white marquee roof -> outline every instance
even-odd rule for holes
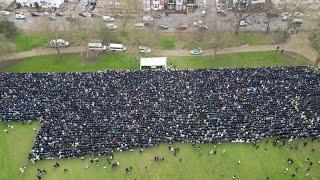
[[[150,58],[141,58],[140,62],[140,66],[166,66],[167,64],[167,57],[152,57]]]

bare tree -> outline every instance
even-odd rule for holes
[[[121,19],[122,31],[124,34],[127,33],[127,28],[129,23],[132,19],[134,14],[139,14],[142,10],[142,3],[140,3],[135,0],[122,0],[121,4],[121,8],[120,10],[121,14],[120,19]]]
[[[59,19],[51,20],[49,20],[45,17],[39,17],[42,18],[39,24],[38,23],[38,27],[44,33],[49,40],[56,40],[62,38],[63,34],[66,34],[69,24],[68,24],[64,21]],[[61,53],[60,48],[56,43],[54,46],[60,58],[62,57]]]
[[[251,0],[237,0],[236,3],[237,4],[234,4],[233,10],[235,18],[235,34],[238,34],[240,29],[240,23],[243,19],[244,20],[252,14],[248,12]]]
[[[214,27],[208,31],[208,37],[210,37],[210,42],[211,46],[214,51],[214,55],[216,55],[219,50],[223,49],[226,45],[228,41],[229,36],[228,38],[224,33],[224,30],[220,28],[215,24],[214,23]]]
[[[121,24],[121,32],[124,34],[126,34],[128,30],[128,26],[133,18],[133,15],[143,11],[143,3],[139,1],[138,2],[135,0],[123,0],[119,1],[111,0],[107,0],[103,9],[103,13],[116,15],[120,20]],[[117,5],[115,4],[117,1]]]
[[[267,27],[265,32],[268,33],[270,32],[270,25],[271,19],[279,16],[279,14],[272,1],[273,0],[266,0],[264,8],[264,10],[266,14],[267,21],[266,21],[267,23]]]

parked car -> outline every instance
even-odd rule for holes
[[[22,13],[18,13],[16,14],[15,15],[15,19],[22,20],[26,19],[26,16]]]
[[[150,15],[147,15],[143,16],[143,21],[153,21],[154,20],[153,17],[149,16]]]
[[[187,25],[185,24],[181,24],[177,26],[177,29],[180,30],[187,30]]]
[[[225,11],[221,10],[221,11],[217,13],[220,14],[222,16],[226,16],[226,15]]]
[[[202,53],[202,49],[200,48],[196,48],[198,49],[192,49],[190,52],[191,55],[201,55]]]
[[[54,15],[50,15],[49,17],[48,15],[48,19],[54,21],[52,20],[56,20],[56,17]]]
[[[4,15],[8,15],[12,14],[8,11],[6,11],[2,10],[1,12],[0,10],[0,15],[6,16]]]
[[[202,23],[199,27],[203,29],[208,30],[209,29],[208,25],[203,24]]]
[[[126,46],[122,45],[124,44],[110,43],[109,48],[110,51],[120,51],[121,52],[126,51]]]
[[[42,15],[45,16],[49,16],[49,12],[43,12]]]
[[[55,16],[60,17],[64,16],[65,15],[59,12],[55,12]]]
[[[125,16],[121,13],[119,13],[114,16],[118,18],[124,17]]]
[[[69,42],[62,39],[54,39],[50,41],[50,44],[52,48],[61,47],[68,47],[69,46]]]
[[[282,20],[285,21],[286,21],[290,18],[291,18],[292,15],[289,13],[283,12],[285,13],[283,13],[280,15]]]
[[[84,17],[88,17],[90,15],[84,12],[81,12],[80,11],[79,16]]]
[[[29,14],[33,17],[37,17],[41,15],[40,14],[36,12],[32,12]]]
[[[161,15],[159,14],[154,14],[152,17],[155,19],[161,19]]]
[[[299,19],[293,19],[292,23],[297,25],[301,25],[303,22],[303,20]]]
[[[194,23],[192,23],[196,26],[199,26],[203,24],[203,21],[199,20],[200,21],[194,21]]]
[[[113,22],[114,20],[114,18],[113,17],[108,15],[105,15],[101,18],[104,18],[102,19],[108,22]]]
[[[135,23],[134,26],[135,28],[140,29],[144,29],[145,28],[145,24],[143,23]]]
[[[138,49],[140,53],[150,53],[151,52],[151,48],[146,46],[139,46]]]
[[[160,23],[159,28],[164,30],[168,30],[168,26],[163,24],[161,24]]]
[[[118,28],[117,25],[116,25],[113,23],[107,23],[106,25],[107,29],[112,30],[114,30]]]
[[[243,20],[240,21],[240,26],[246,26],[247,24],[248,23]]]
[[[293,16],[296,17],[303,17],[305,15],[303,13],[299,12],[295,12]]]
[[[88,48],[89,50],[98,51],[105,51],[107,50],[107,46],[105,44],[104,46],[101,40],[93,40],[88,43]]]

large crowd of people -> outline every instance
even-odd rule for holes
[[[248,142],[257,141],[264,137],[290,138],[299,137],[320,138],[320,77],[312,67],[283,67],[273,68],[232,69],[156,71],[110,71],[90,73],[0,73],[0,113],[4,122],[17,121],[40,120],[42,124],[29,158],[40,159],[49,159],[55,157],[78,157],[88,154],[97,155],[107,154],[111,151],[118,151],[155,146],[162,142],[171,142],[175,141],[205,143],[229,141]]]

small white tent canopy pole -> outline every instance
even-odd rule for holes
[[[148,58],[141,58],[140,61],[140,70],[142,70],[144,68],[149,68],[153,69],[161,67],[165,69],[167,69],[167,57],[152,57]]]

